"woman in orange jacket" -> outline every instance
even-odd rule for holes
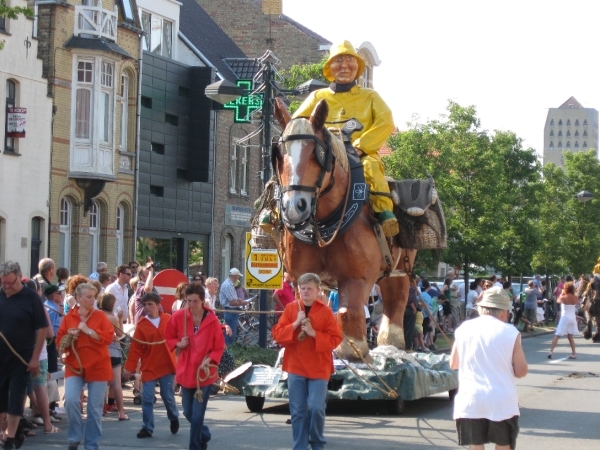
[[[298,278],[297,283],[301,300],[287,305],[282,316],[272,330],[273,337],[281,345],[285,347],[282,369],[288,373],[289,406],[292,417],[293,450],[307,450],[310,442],[312,449],[323,448],[326,442],[324,436],[325,412],[328,380],[334,371],[332,352],[342,341],[342,334],[331,309],[320,301],[320,279],[316,274],[306,273]]]
[[[181,387],[182,403],[184,416],[191,424],[189,450],[202,450],[207,448],[207,444],[211,437],[210,431],[204,423],[204,419],[211,386],[218,378],[218,365],[223,353],[225,344],[220,322],[214,312],[204,303],[205,291],[201,283],[193,282],[184,289],[188,307],[175,312],[169,321],[165,330],[165,337],[170,350],[179,349],[176,372],[176,381]],[[201,401],[195,397],[197,389],[201,394]]]
[[[72,308],[64,318],[59,328],[57,340],[62,351],[61,357],[65,365],[65,406],[69,425],[68,430],[69,450],[76,450],[85,433],[85,450],[95,450],[102,435],[101,418],[107,382],[112,380],[113,376],[108,346],[113,341],[114,329],[106,315],[94,308],[96,289],[90,284],[84,283],[77,286],[74,295],[79,306]],[[80,393],[87,382],[88,388],[87,418],[85,429],[82,421]]]

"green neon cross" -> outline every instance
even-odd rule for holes
[[[222,106],[226,109],[231,109],[235,110],[234,122],[239,123],[246,123],[250,122],[247,118],[255,111],[261,109],[263,104],[262,97],[259,95],[253,95],[247,94]],[[248,91],[252,89],[252,80],[237,80],[236,85]]]

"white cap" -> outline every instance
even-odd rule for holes
[[[232,275],[243,276],[240,271],[236,268],[232,268],[229,272],[229,275],[232,276]]]

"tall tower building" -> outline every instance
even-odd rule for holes
[[[575,152],[593,149],[598,150],[599,140],[598,128],[599,124],[599,114],[597,109],[584,107],[573,97],[571,97],[558,108],[550,108],[548,113],[544,130],[544,149],[543,160],[544,164],[552,163],[564,168],[563,151]]]

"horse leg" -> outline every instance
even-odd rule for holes
[[[357,356],[349,341],[353,342],[355,346],[363,357],[368,357],[369,351],[368,343],[366,337],[366,320],[364,310],[364,305],[367,298],[372,287],[367,285],[364,280],[352,280],[338,281],[339,299],[339,307],[337,315],[337,319],[345,338],[336,350],[336,352],[339,358],[354,361],[360,361],[360,357]]]
[[[378,345],[392,345],[399,349],[405,349],[403,324],[405,307],[407,303],[410,284],[409,273],[401,277],[390,277],[382,279],[379,284],[382,292],[383,305],[384,307],[382,320],[378,337]],[[397,269],[408,272],[412,271],[412,266],[416,254],[416,250],[401,250],[402,252],[400,260]],[[405,267],[404,258],[408,256],[408,267]]]

